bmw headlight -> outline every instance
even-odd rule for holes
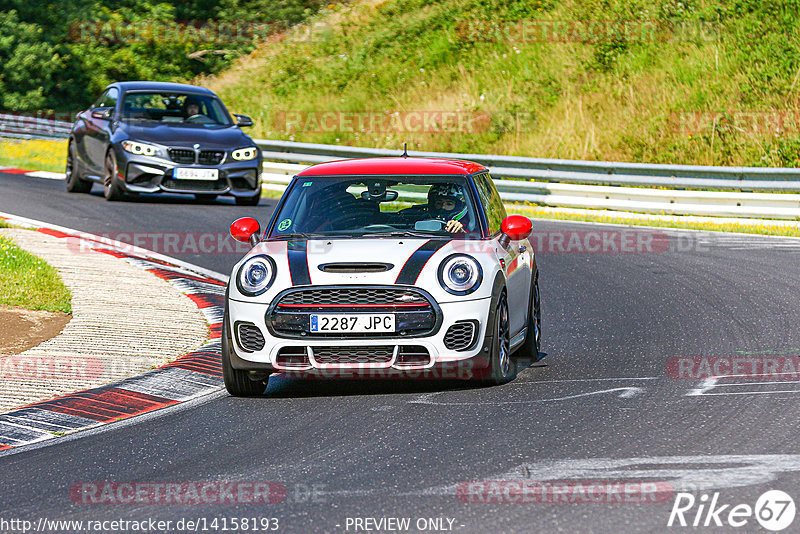
[[[255,159],[257,156],[258,147],[250,147],[234,150],[232,153],[232,159],[239,161],[245,161]]]
[[[158,147],[148,144],[131,141],[122,141],[122,146],[124,150],[131,153],[136,155],[155,156],[157,155],[159,151]]]
[[[249,258],[239,269],[237,276],[237,287],[242,294],[249,296],[256,296],[261,294],[267,290],[272,284],[274,280],[276,271],[275,262],[268,256],[259,255]]]
[[[455,254],[445,258],[439,268],[439,280],[443,288],[450,293],[458,295],[465,295],[474,292],[479,287],[482,280],[482,271],[480,265],[473,257],[462,254]]]

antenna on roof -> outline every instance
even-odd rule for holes
[[[404,142],[404,153],[403,151],[402,157],[408,157],[407,150],[407,143]]]

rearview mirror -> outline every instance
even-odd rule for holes
[[[505,239],[502,241],[517,241],[527,239],[531,233],[532,229],[532,223],[529,218],[519,215],[511,215],[502,220],[501,231]],[[507,242],[502,245],[507,247]]]
[[[238,114],[234,114],[237,120],[236,126],[241,127],[249,127],[253,126],[253,121],[249,116],[245,115]]]
[[[253,247],[257,245],[259,241],[260,225],[256,219],[249,217],[244,217],[239,219],[238,219],[231,224],[230,231],[231,235],[236,241],[248,243]]]
[[[92,110],[91,115],[94,118],[104,120],[111,120],[113,113],[113,107],[99,107]]]

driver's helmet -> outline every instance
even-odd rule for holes
[[[202,102],[200,98],[193,96],[187,96],[183,103],[183,108],[184,114],[188,115],[188,107],[193,105],[198,107],[198,114],[202,108]]]
[[[448,220],[460,220],[467,213],[466,203],[463,190],[461,186],[454,184],[435,184],[428,190],[428,206],[429,212],[437,218],[445,218]],[[441,204],[437,207],[437,201]]]

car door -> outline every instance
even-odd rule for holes
[[[527,320],[532,270],[532,256],[530,244],[527,240],[509,241],[504,247],[500,232],[503,219],[507,216],[505,208],[489,174],[485,173],[475,177],[475,181],[486,215],[489,227],[489,234],[493,235],[500,250],[501,266],[505,272],[506,278],[510,328],[512,336],[517,334],[527,325]]]
[[[112,121],[92,116],[92,111],[98,108],[110,108],[115,109],[119,93],[118,88],[112,87],[106,91],[103,96],[99,101],[99,105],[89,110],[86,120],[86,130],[85,137],[86,151],[92,171],[102,177],[104,168],[106,151],[111,137],[111,127]]]

